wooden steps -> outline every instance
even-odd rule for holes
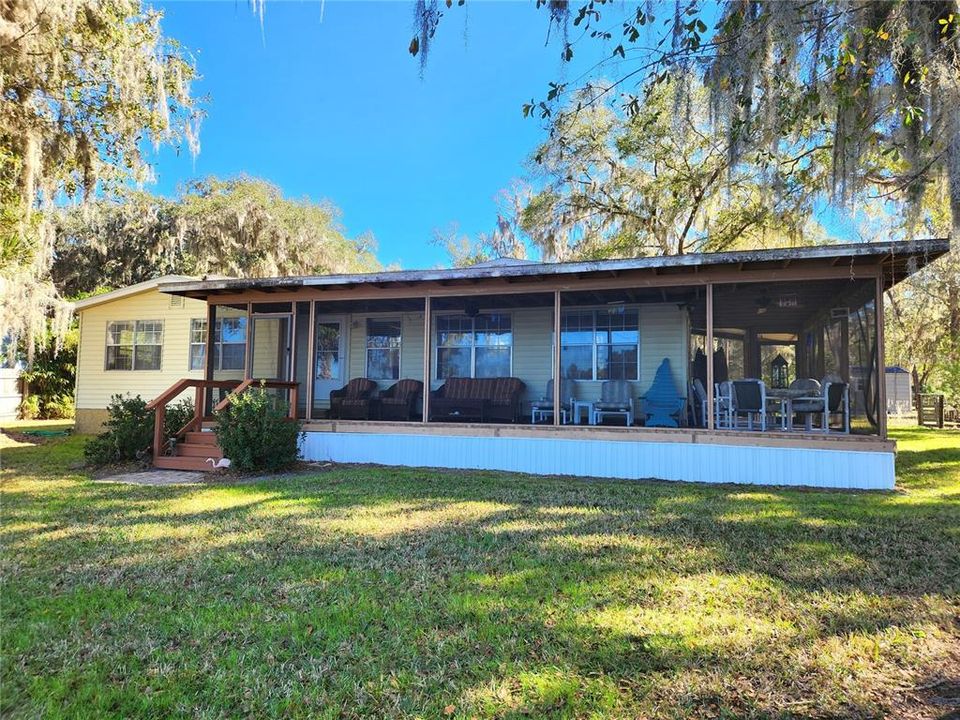
[[[175,455],[156,456],[153,463],[155,467],[165,469],[204,471],[208,472],[214,470],[213,464],[207,459],[219,460],[224,456],[217,442],[216,434],[212,432],[188,432],[175,446]]]

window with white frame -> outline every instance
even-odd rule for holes
[[[217,318],[215,325],[214,352],[214,370],[243,370],[245,366],[246,326],[246,317],[233,317],[231,318]],[[205,366],[205,359],[207,332],[207,319],[192,319],[190,331],[190,370],[202,370]]]
[[[639,376],[639,313],[636,308],[618,307],[603,309],[586,309],[566,310],[561,313],[561,367],[563,377],[580,380],[637,380]]]
[[[472,317],[465,315],[438,315],[437,320],[437,352],[436,375],[438,379],[453,377],[469,377],[482,378],[511,376],[512,362],[512,327],[510,315],[501,313],[483,313]]]
[[[114,321],[108,323],[106,336],[105,370],[161,370],[161,363],[163,339],[163,321],[154,320],[152,321]]]
[[[366,377],[375,380],[396,380],[400,378],[401,326],[401,319],[370,319],[366,320]]]

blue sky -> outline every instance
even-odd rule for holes
[[[155,159],[157,192],[171,195],[179,184],[194,177],[250,174],[278,184],[287,196],[329,199],[343,210],[343,222],[350,235],[372,230],[378,241],[380,261],[408,268],[446,264],[446,252],[430,243],[434,229],[457,223],[461,232],[472,235],[493,229],[499,192],[523,175],[523,162],[545,134],[539,121],[522,118],[521,103],[543,95],[547,82],[581,70],[591,58],[577,57],[572,67],[562,64],[557,41],[545,48],[546,15],[531,2],[476,2],[446,11],[421,81],[418,63],[406,52],[412,33],[412,0],[380,3],[327,1],[324,7],[312,2],[267,2],[263,27],[246,2],[156,3],[165,12],[164,32],[194,51],[202,80],[193,87],[197,95],[209,95],[198,158],[164,149]]]

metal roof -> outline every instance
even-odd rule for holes
[[[748,266],[759,269],[766,265],[776,266],[785,262],[826,261],[835,264],[847,259],[855,264],[897,263],[897,281],[950,251],[949,239],[943,238],[871,243],[842,244],[725,252],[588,261],[548,263],[524,262],[486,263],[463,268],[385,271],[371,273],[231,279],[165,283],[159,288],[162,292],[200,297],[218,293],[260,289],[328,288],[369,284],[383,286],[395,283],[413,284],[431,282],[465,281],[502,278],[581,276],[598,273],[616,273],[632,271],[679,271],[712,266]]]

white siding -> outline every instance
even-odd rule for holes
[[[542,475],[559,475],[632,479],[654,479],[716,483],[765,484],[860,489],[892,489],[894,485],[894,453],[890,451],[839,450],[764,447],[687,442],[624,441],[513,437],[480,437],[425,434],[383,434],[340,432],[307,432],[301,449],[306,460],[403,466],[506,471]]]
[[[94,306],[80,311],[81,331],[77,371],[76,404],[78,409],[104,409],[114,394],[139,395],[145,399],[152,399],[182,378],[203,378],[203,370],[189,370],[189,331],[191,318],[205,318],[207,310],[205,302],[166,295],[153,289]],[[106,328],[110,321],[163,320],[164,326],[161,370],[105,370]]]

